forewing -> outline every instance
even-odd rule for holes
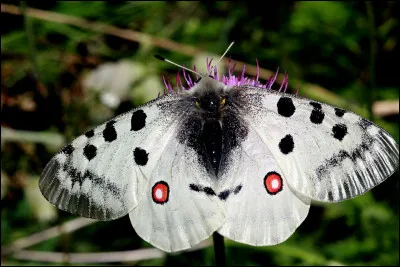
[[[145,105],[121,115],[93,129],[75,139],[72,143],[66,146],[52,158],[43,171],[39,183],[40,190],[47,200],[60,209],[83,216],[103,220],[110,220],[124,216],[138,204],[148,185],[150,173],[155,167],[163,149],[169,140],[163,136],[173,131],[176,123],[177,114],[171,114],[174,109],[165,108],[178,105],[179,97],[172,94],[152,101]]]
[[[398,168],[399,160],[399,153],[398,146],[392,137],[384,130],[367,120],[351,112],[322,103],[288,94],[279,93],[275,91],[251,87],[245,88],[237,88],[237,101],[235,105],[238,111],[247,122],[252,125],[258,134],[274,156],[292,188],[304,195],[319,201],[339,201],[360,195],[383,181],[392,174]]]

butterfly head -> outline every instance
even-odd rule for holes
[[[194,101],[194,105],[201,111],[208,114],[216,114],[220,112],[224,108],[227,103],[227,99],[226,90],[228,89],[226,85],[216,80],[212,77],[203,77],[198,80],[197,84],[189,91],[189,92]]]

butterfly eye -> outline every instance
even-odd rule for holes
[[[224,106],[226,102],[226,98],[223,96],[221,96],[220,99],[220,105],[223,106]]]
[[[199,109],[200,107],[200,103],[198,99],[199,98],[194,98],[195,104]]]

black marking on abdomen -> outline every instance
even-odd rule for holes
[[[225,115],[222,120],[222,148],[220,170],[218,172],[223,173],[225,169],[229,166],[229,162],[230,156],[232,151],[237,147],[244,141],[248,134],[248,130],[247,126],[244,121],[239,120],[239,118],[233,113],[227,111]]]
[[[229,157],[233,149],[237,147],[244,139],[248,135],[248,130],[244,123],[238,119],[235,115],[227,110],[224,110],[224,116],[219,120],[212,118],[204,118],[199,114],[196,113],[187,117],[179,127],[178,138],[179,142],[193,149],[198,156],[199,162],[209,173],[211,176],[216,178],[224,169],[228,164]]]
[[[208,165],[212,168],[213,172],[217,175],[221,158],[222,143],[222,139],[221,126],[218,120],[214,119],[209,119],[204,122],[201,136],[201,140],[204,151],[203,158]]]

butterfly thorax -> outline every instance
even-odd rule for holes
[[[224,167],[229,155],[233,148],[237,146],[244,136],[247,131],[246,126],[240,122],[235,114],[231,101],[231,91],[225,85],[210,78],[203,78],[192,90],[189,100],[192,106],[191,111],[181,128],[186,130],[180,131],[179,139],[187,145],[195,150],[199,157],[200,162],[206,169],[211,174],[217,178],[219,173]],[[243,130],[238,131],[239,127]]]

